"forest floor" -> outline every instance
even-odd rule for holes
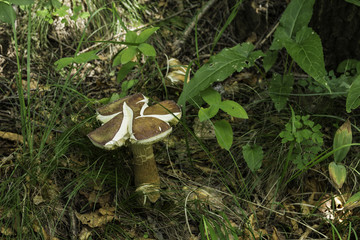
[[[298,115],[320,125],[323,142],[320,153],[311,159],[319,159],[332,148],[334,134],[348,117],[344,111],[345,98],[332,98],[324,94],[314,94],[300,83],[309,77],[297,66],[293,65],[294,89],[288,100],[289,107],[279,112],[275,108],[269,93],[269,83],[273,74],[285,72],[282,67],[289,57],[282,51],[271,71],[264,73],[261,59],[256,61],[256,66],[231,75],[224,81],[212,84],[224,100],[231,100],[240,104],[247,112],[248,119],[235,118],[221,111],[213,119],[226,119],[233,129],[233,142],[229,151],[219,146],[212,121],[200,122],[198,116],[199,106],[187,104],[185,114],[167,139],[153,145],[161,182],[160,199],[154,203],[138,201],[133,179],[132,154],[129,148],[123,147],[110,151],[97,148],[88,139],[87,134],[101,125],[95,118],[97,108],[120,96],[142,93],[153,103],[168,99],[177,101],[182,91],[182,84],[172,84],[166,77],[169,71],[168,59],[175,58],[185,65],[191,65],[190,77],[217,52],[244,42],[252,43],[257,50],[267,51],[271,44],[272,34],[289,1],[246,1],[238,6],[235,1],[144,1],[114,1],[114,5],[104,1],[83,1],[76,6],[73,1],[64,1],[70,8],[54,8],[38,3],[32,8],[31,21],[25,8],[17,8],[16,39],[9,24],[0,24],[0,239],[245,239],[353,239],[360,230],[359,208],[343,209],[346,200],[359,190],[359,154],[355,147],[351,148],[346,161],[348,176],[341,190],[335,187],[329,176],[328,164],[332,161],[331,156],[300,172],[299,161],[306,161],[308,144],[297,155],[297,161],[287,162],[291,145],[284,143],[279,135],[292,116],[292,110]],[[126,29],[139,32],[152,27],[160,27],[147,41],[156,49],[156,57],[140,57],[136,66],[124,76],[118,75],[122,65],[113,66],[115,57],[126,45],[118,43],[125,40]],[[261,146],[261,167],[252,172],[243,156],[245,146]],[[96,50],[96,59],[67,66],[60,69],[56,68],[55,61]],[[353,143],[357,140],[356,118],[353,117],[354,131]]]

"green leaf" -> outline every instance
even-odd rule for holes
[[[137,36],[136,43],[142,43],[146,41],[147,41],[148,38],[160,28],[158,27],[155,27],[147,29],[143,31],[142,31],[138,37]]]
[[[318,82],[323,85],[329,90],[330,89],[327,83],[325,66],[323,54],[323,50],[320,37],[310,28],[304,26],[296,35],[296,41],[290,41],[285,43],[285,47],[288,52],[295,62],[308,74]]]
[[[268,72],[275,63],[277,59],[278,55],[278,51],[274,51],[271,50],[267,51],[263,59],[263,67],[266,73],[267,72]]]
[[[274,39],[272,45],[270,49],[273,50],[277,50],[281,49],[284,45],[286,41],[290,40],[301,28],[308,25],[312,17],[313,7],[315,0],[292,0],[288,5],[281,17],[279,25],[274,34]]]
[[[228,150],[231,148],[233,140],[233,132],[231,126],[227,121],[223,120],[219,120],[214,123],[214,127],[217,140],[220,146],[225,149]]]
[[[285,108],[287,101],[288,97],[291,92],[292,91],[294,82],[293,75],[288,74],[283,76],[282,75],[274,74],[272,79],[271,80],[269,90],[269,94],[271,98],[274,103],[275,107],[278,112]]]
[[[8,4],[4,2],[0,2],[0,21],[10,24],[14,24],[16,18],[16,14],[14,10],[11,5]]]
[[[59,8],[55,10],[57,11],[53,12],[53,15],[60,16],[58,17],[63,17],[67,15],[68,15],[68,13],[69,7],[65,5],[64,5]]]
[[[243,156],[248,166],[252,172],[254,172],[261,168],[263,157],[263,152],[262,147],[255,144],[252,147],[250,144],[246,144],[248,145],[243,146],[242,151]]]
[[[138,36],[137,36],[136,32],[130,31],[129,30],[126,34],[125,41],[131,43],[135,43]]]
[[[91,51],[79,54],[79,55],[74,58],[74,62],[79,63],[79,64],[84,63],[97,59],[99,59],[99,58],[96,53],[98,52],[98,50],[94,50],[92,51]]]
[[[79,17],[83,19],[89,18],[90,17],[90,13],[88,12],[84,12],[80,13]]]
[[[117,82],[120,83],[133,68],[138,63],[134,62],[131,61],[123,65],[120,69],[117,74]]]
[[[226,101],[222,101],[219,106],[223,111],[232,116],[238,118],[248,119],[248,116],[244,108],[239,104],[238,103],[231,100],[224,100]]]
[[[255,60],[264,54],[260,51],[253,52],[254,46],[250,43],[244,43],[229,49],[226,48],[216,55],[211,57],[209,62],[205,64],[197,71],[192,79],[188,84],[184,84],[183,92],[181,94],[178,101],[178,105],[184,105],[186,101],[188,101],[193,98],[199,95],[199,93],[207,88],[214,82],[219,81],[223,81],[236,71],[240,72],[246,67],[250,67],[254,65]]]
[[[202,122],[206,120],[208,120],[213,117],[218,113],[219,107],[218,105],[210,105],[210,107],[208,108],[203,108],[201,107],[198,113],[198,115],[200,122]]]
[[[67,58],[62,58],[56,61],[54,64],[56,66],[56,70],[58,71],[71,64],[74,62],[74,58],[70,57],[65,57]]]
[[[200,93],[200,94],[204,101],[210,105],[216,105],[220,104],[221,100],[221,95],[217,91],[210,87],[208,88]]]
[[[345,1],[353,4],[360,7],[360,0],[345,0]]]
[[[343,165],[335,163],[336,162],[331,162],[329,165],[329,173],[330,177],[334,183],[336,187],[340,189],[343,185],[346,179],[346,175],[347,175],[346,169]]]
[[[347,59],[343,61],[342,61],[338,66],[336,70],[336,72],[340,73],[344,73],[353,69],[356,69],[358,65],[360,62],[360,61],[359,61],[355,59]]]
[[[124,64],[125,64],[131,61],[135,56],[137,52],[137,47],[133,46],[129,46],[127,49],[123,50],[123,52],[121,56],[121,63]]]
[[[334,138],[333,144],[333,148],[334,150],[342,146],[347,145],[352,143],[352,135],[351,124],[349,120],[349,119],[345,121],[345,122],[336,132]],[[334,159],[336,163],[338,163],[342,161],[346,156],[350,148],[350,146],[342,148],[334,152]]]
[[[345,207],[346,207],[350,205],[353,205],[359,203],[360,199],[360,192],[358,192],[356,193],[349,198],[345,204],[344,208]]]
[[[355,78],[354,82],[351,85],[347,96],[346,103],[346,111],[349,113],[354,109],[358,108],[360,105],[360,75],[359,75]]]
[[[156,52],[154,47],[152,45],[145,43],[141,43],[138,47],[138,48],[145,56],[154,57],[156,56]]]
[[[7,0],[10,2],[8,3],[19,5],[29,5],[34,3],[34,1],[32,0]]]
[[[135,79],[133,79],[126,81],[122,82],[121,86],[122,92],[126,92],[130,89],[136,84],[137,84],[139,80]]]

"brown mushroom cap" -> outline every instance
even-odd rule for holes
[[[147,107],[148,99],[143,94],[139,93],[132,95],[122,98],[97,109],[97,119],[102,122],[105,123],[123,111],[123,103],[126,102],[129,107],[133,110],[134,116],[135,117],[139,115],[140,115],[142,108],[146,108]]]
[[[181,109],[174,101],[166,100],[152,106],[148,107],[147,103],[148,99],[141,94],[135,94],[109,104],[97,110],[98,114],[98,119],[105,121],[105,122],[102,126],[88,134],[88,136],[95,146],[107,149],[113,149],[116,147],[124,145],[126,141],[130,138],[130,142],[134,144],[152,144],[168,136],[172,130],[168,122],[176,123],[181,116]]]

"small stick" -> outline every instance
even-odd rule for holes
[[[197,15],[195,15],[184,31],[183,34],[183,35],[180,39],[176,40],[173,47],[172,48],[173,55],[178,55],[181,50],[182,46],[187,38],[188,38],[191,32],[195,26],[196,22],[203,17],[203,16],[207,11],[216,1],[217,0],[209,0],[201,9]]]

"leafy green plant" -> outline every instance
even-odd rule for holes
[[[44,8],[36,11],[36,15],[42,18],[46,21],[51,24],[54,22],[54,17],[64,17],[68,15],[69,15],[71,20],[75,21],[79,18],[86,19],[90,16],[89,12],[85,11],[82,11],[82,6],[80,5],[75,5],[72,10],[70,15],[69,9],[71,9],[69,7],[65,5],[61,5],[61,3],[60,2],[56,0],[52,0],[47,3]],[[68,20],[64,18],[60,21],[63,23],[68,24]]]
[[[239,118],[243,118],[247,119],[248,117],[246,112],[241,105],[233,101],[229,100],[222,101],[220,93],[211,88],[208,88],[200,93],[202,98],[210,107],[206,108],[201,107],[198,113],[199,120],[202,121],[208,120],[216,115],[220,109],[225,112],[231,116]],[[214,124],[215,132],[217,140],[220,146],[227,150],[229,150],[232,144],[233,140],[233,134],[231,126],[226,120],[217,120]]]
[[[325,66],[321,41],[320,37],[318,35],[312,28],[308,27],[311,17],[315,0],[292,0],[289,4],[281,17],[279,24],[274,34],[274,39],[269,51],[266,54],[264,58],[264,68],[267,72],[275,62],[279,51],[284,47],[293,60],[289,63],[285,62],[285,72],[284,76],[274,75],[270,83],[270,95],[275,104],[276,110],[281,111],[286,105],[287,99],[292,90],[292,86],[294,82],[291,72],[293,61],[297,63],[300,67],[316,81],[323,86],[329,91],[327,71],[325,70]]]
[[[289,152],[287,162],[290,161],[297,166],[298,169],[304,169],[310,160],[314,158],[321,150],[323,143],[323,135],[320,130],[321,126],[315,123],[309,119],[310,115],[304,116],[295,115],[292,110],[292,116],[289,122],[285,125],[285,129],[278,135],[282,138],[282,144],[290,143]]]
[[[208,120],[216,115],[220,109],[233,117],[242,118],[248,118],[247,114],[241,105],[233,101],[229,100],[222,101],[219,93],[210,87],[212,83],[223,81],[236,71],[240,72],[245,68],[254,66],[256,60],[264,54],[260,51],[254,51],[254,46],[250,43],[244,43],[229,49],[224,49],[216,55],[211,57],[209,62],[203,65],[195,74],[191,81],[184,84],[183,92],[181,94],[178,100],[178,104],[184,106],[188,101],[199,105],[199,99],[200,97],[210,106],[206,108],[201,107],[198,114],[200,121]],[[229,150],[232,145],[233,137],[232,129],[229,123],[225,120],[219,120],[214,123],[216,137],[219,144],[224,149]]]

